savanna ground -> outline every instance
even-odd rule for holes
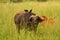
[[[19,11],[23,11],[25,9],[29,9],[27,10],[33,9],[33,12],[40,16],[43,15],[44,15],[49,18],[53,18],[55,22],[53,23],[55,24],[51,23],[53,24],[46,23],[42,25],[40,23],[38,26],[36,35],[33,34],[35,33],[30,34],[30,32],[27,32],[24,36],[24,32],[25,31],[21,30],[21,35],[19,36],[19,40],[60,40],[60,2],[25,2],[21,3],[0,3],[0,40],[18,40],[18,36],[15,24],[14,23],[14,15]]]

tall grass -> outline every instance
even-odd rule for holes
[[[12,2],[26,2],[33,1],[36,2],[34,1],[38,2],[42,2],[53,1],[60,1],[60,0],[0,0],[0,3]]]
[[[32,9],[34,13],[35,13],[40,16],[43,15],[47,16],[49,18],[53,18],[55,20],[55,24],[50,24],[46,23],[42,25],[39,24],[38,26],[36,35],[35,36],[33,32],[31,33],[28,31],[25,35],[24,32],[25,31],[21,30],[21,34],[19,36],[19,40],[60,40],[60,18],[59,20],[60,16],[60,3],[58,2],[42,2],[44,3],[40,2],[41,3],[35,2],[24,2],[22,3],[0,3],[0,40],[18,40],[18,35],[15,24],[14,23],[14,16],[16,13],[25,9],[29,9],[28,10]]]

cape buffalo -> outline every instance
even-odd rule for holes
[[[19,33],[20,31],[20,29],[25,29],[34,30],[36,32],[38,24],[38,23],[44,21],[38,16],[35,15],[37,14],[32,13],[32,8],[30,11],[26,10],[23,11],[25,12],[20,12],[15,15],[14,17],[14,21],[16,25],[16,27],[18,31]]]

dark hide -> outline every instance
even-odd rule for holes
[[[30,21],[29,26],[28,26],[30,30],[34,30],[35,33],[37,30],[37,28],[38,24],[42,22],[43,20],[38,16],[32,16],[31,18],[30,16]]]
[[[28,13],[28,10],[23,10],[26,12],[22,13],[17,13],[14,17],[14,21],[16,25],[16,27],[19,33],[20,29],[24,28],[25,29],[26,29],[28,24],[30,21],[29,22],[29,17],[32,15],[37,15],[31,12],[33,11],[31,9]]]
[[[25,29],[34,30],[36,32],[38,24],[38,23],[43,21],[39,16],[35,16],[37,15],[31,12],[33,11],[31,9],[28,13],[28,10],[24,10],[24,12],[22,13],[17,13],[14,17],[14,21],[16,25],[16,27],[19,33],[20,33],[20,29]]]

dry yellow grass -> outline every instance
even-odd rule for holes
[[[52,19],[49,19],[48,23],[44,23],[43,25],[38,25],[37,32],[37,34],[35,35],[32,33],[31,35],[30,32],[27,32],[24,36],[24,33],[21,29],[21,35],[19,37],[20,40],[60,40],[60,2],[38,2],[40,3],[36,2],[37,3],[33,2],[24,2],[22,3],[0,3],[0,40],[18,40],[17,36],[18,38],[18,35],[16,29],[16,27],[14,23],[14,16],[17,12],[18,11],[26,9],[31,10],[29,9],[33,9],[33,13],[34,11],[37,15],[41,16],[44,15],[49,18],[53,18],[53,19],[55,22],[55,24],[53,25],[50,24],[50,20],[52,23]]]

